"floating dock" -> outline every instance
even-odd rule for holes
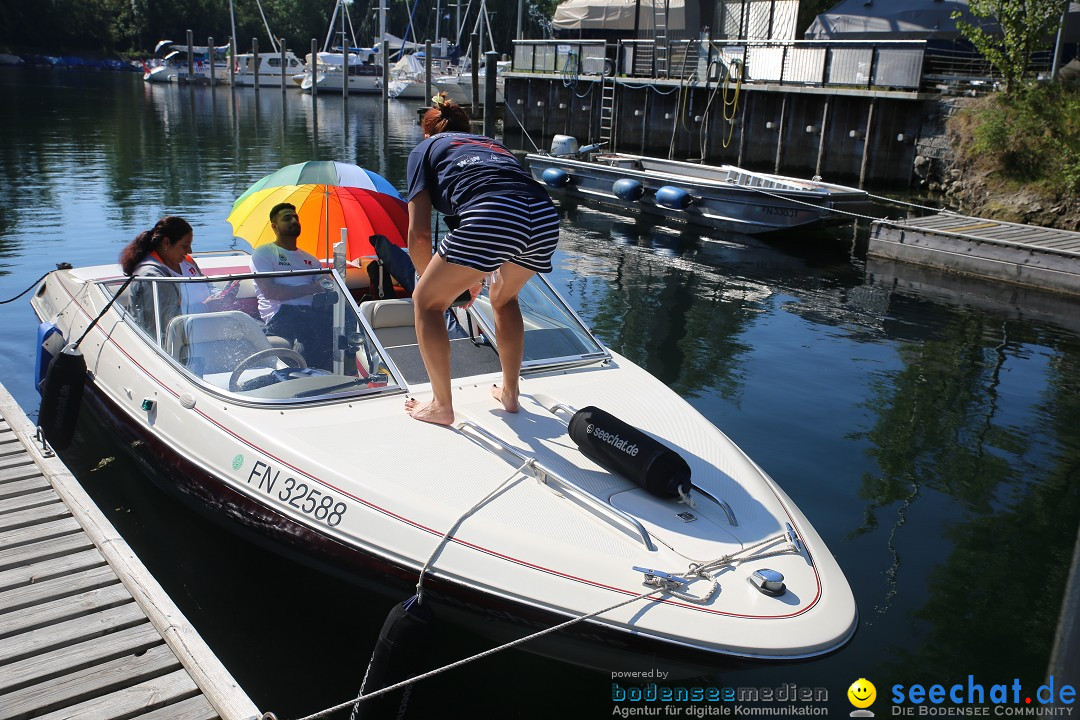
[[[28,718],[104,720],[137,716],[142,720],[235,720],[260,718],[257,709],[58,458],[35,441],[35,429],[7,391],[0,384],[0,719]]]
[[[929,216],[905,220],[881,220],[873,222],[867,256],[892,259],[1064,293],[1080,294],[1080,232],[1053,229],[947,213],[940,213]]]

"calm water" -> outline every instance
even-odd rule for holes
[[[800,664],[701,667],[702,684],[772,688],[788,683],[828,689],[836,716],[850,711],[844,692],[859,676],[871,679],[884,699],[893,684],[962,682],[970,673],[988,686],[1018,678],[1028,690],[1042,684],[1080,515],[1080,317],[1076,303],[874,265],[864,262],[865,237],[852,230],[773,243],[666,228],[580,206],[566,206],[553,282],[605,341],[671,386],[734,439],[785,488],[823,537],[852,584],[861,612],[860,630],[847,648],[827,658]],[[340,97],[319,97],[317,141],[310,97],[281,92],[149,86],[133,75],[0,70],[0,199],[0,300],[19,293],[60,260],[78,265],[114,262],[122,246],[164,213],[184,215],[194,225],[196,250],[234,247],[226,217],[233,200],[257,178],[283,165],[314,158],[358,162],[403,187],[406,154],[421,138],[413,106],[351,97],[346,123]],[[295,718],[353,697],[385,613],[394,599],[329,579],[244,542],[171,501],[102,429],[86,421],[65,461],[261,709]],[[416,686],[410,717],[450,716],[486,711],[519,718],[612,716],[611,677],[511,650]],[[36,321],[25,298],[0,307],[0,379],[32,418],[39,402],[32,381]],[[486,648],[484,640],[445,626],[430,662],[444,664]],[[887,699],[873,708],[888,715]]]

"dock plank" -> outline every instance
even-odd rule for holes
[[[50,503],[59,502],[59,498],[51,488],[17,495],[4,499],[0,499],[0,515],[11,513],[16,511],[42,507]]]
[[[16,480],[30,477],[41,476],[39,468],[27,457],[24,462],[18,462],[10,463],[0,466],[0,482],[5,482],[11,480]]]
[[[161,675],[180,669],[181,665],[166,645],[159,645],[139,655],[131,654],[86,668],[66,676],[25,687],[5,697],[3,705],[3,717],[12,720],[34,717],[82,702]]]
[[[14,449],[11,453],[4,455],[0,455],[0,469],[25,465],[28,464],[33,464],[33,461],[21,449]]]
[[[12,547],[0,551],[0,570],[5,570],[70,554],[95,547],[93,543],[87,536],[78,532],[79,528],[78,523],[74,518],[68,518],[61,522],[35,527],[39,529],[45,529],[49,534],[40,540],[35,540],[30,532],[19,534],[11,533]],[[0,533],[0,547],[5,539]]]
[[[21,611],[0,616],[0,639],[40,628],[134,601],[122,584],[117,583],[112,585],[94,589],[71,596],[61,598]]]
[[[147,618],[135,602],[108,609],[94,615],[72,619],[5,639],[0,648],[0,664],[18,661],[51,650],[107,635],[115,631],[147,623]]]
[[[200,695],[151,712],[139,716],[138,720],[216,720],[220,717],[204,696]]]
[[[151,624],[145,623],[101,637],[63,647],[6,665],[0,676],[0,696],[26,686],[42,682],[120,657],[142,652],[154,647],[164,645],[164,641]]]
[[[43,476],[37,474],[37,476],[24,479],[17,479],[11,482],[0,484],[0,499],[4,499],[44,489],[51,490],[51,486]]]
[[[71,516],[70,512],[64,504],[58,500],[51,505],[0,515],[0,531],[10,530]]]
[[[0,571],[0,592],[65,575],[82,570],[105,565],[106,561],[97,549],[93,548],[37,562],[28,563],[5,571]]]
[[[32,616],[36,607],[46,607],[53,603],[118,583],[118,579],[109,567],[105,565],[14,589],[0,594],[0,627],[9,622],[14,622],[6,616],[13,615],[26,618]],[[6,633],[0,632],[0,638]]]
[[[134,715],[147,710],[161,708],[189,698],[199,692],[198,687],[184,670],[180,669],[176,671],[100,697],[40,716],[38,720],[99,720],[105,717],[120,717]]]

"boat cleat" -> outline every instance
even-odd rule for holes
[[[686,578],[678,576],[665,572],[636,566],[632,566],[633,570],[644,573],[645,577],[643,584],[647,586],[656,587],[668,590],[681,590],[687,585],[688,581]]]

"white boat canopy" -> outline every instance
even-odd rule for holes
[[[806,40],[918,39],[956,40],[961,34],[951,14],[955,12],[970,23],[981,26],[989,32],[998,30],[997,23],[971,15],[968,0],[895,0],[873,3],[866,0],[844,0],[825,13],[819,14],[804,34]],[[1073,2],[1066,25],[1068,43],[1080,34],[1080,3]]]
[[[665,0],[567,0],[556,7],[552,23],[553,29],[567,31],[588,30],[633,31],[635,27],[635,16],[637,16],[637,28],[642,31],[652,31],[654,24],[654,2],[662,8]],[[680,31],[686,30],[685,0],[666,0],[668,10],[667,23],[667,30]]]

